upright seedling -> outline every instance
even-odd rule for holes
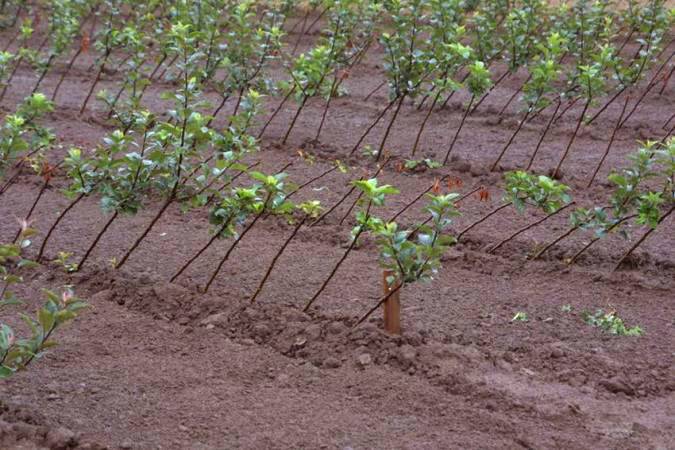
[[[458,241],[447,231],[454,217],[460,215],[455,204],[458,194],[451,193],[443,195],[428,194],[429,202],[425,209],[431,216],[430,224],[421,225],[413,231],[407,230],[400,230],[395,222],[386,223],[380,220],[373,220],[371,224],[372,233],[376,237],[380,253],[380,262],[383,268],[391,274],[386,280],[391,289],[367,313],[358,320],[356,326],[364,321],[393,295],[404,287],[419,281],[429,281],[433,279],[441,265],[441,257],[446,250]]]

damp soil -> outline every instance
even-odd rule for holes
[[[490,246],[541,216],[506,209],[472,230],[443,259],[443,268],[431,283],[407,288],[402,293],[403,335],[385,335],[379,314],[356,329],[355,320],[375,303],[382,290],[375,246],[367,240],[354,251],[310,312],[301,312],[343,251],[354,219],[347,215],[353,196],[322,223],[302,230],[282,257],[255,305],[249,301],[267,266],[293,227],[273,218],[263,219],[239,245],[206,295],[200,289],[230,243],[215,244],[173,284],[167,279],[209,239],[208,219],[203,212],[182,213],[172,207],[121,271],[112,270],[110,259],[121,256],[160,207],[160,201],[150,202],[137,216],[116,220],[81,273],[69,275],[52,263],[33,272],[19,293],[33,306],[39,303],[40,289],[71,285],[92,307],[58,335],[60,345],[26,371],[0,384],[0,448],[180,449],[265,448],[463,448],[666,449],[675,446],[675,303],[675,225],[672,219],[663,223],[619,272],[611,269],[631,243],[616,235],[602,240],[570,267],[564,261],[592,239],[591,233],[577,232],[536,262],[527,258],[538,245],[567,230],[564,214],[532,229],[491,254]],[[522,117],[516,102],[502,114],[498,113],[526,77],[519,73],[506,79],[467,120],[447,167],[405,174],[394,170],[395,162],[407,158],[425,111],[405,103],[386,146],[393,159],[379,177],[402,190],[380,213],[390,217],[445,174],[460,182],[460,193],[483,185],[492,195],[487,203],[473,195],[461,202],[462,215],[454,225],[458,231],[500,205],[501,172],[526,162],[551,114],[548,109],[523,129],[498,171],[489,172],[489,166]],[[286,105],[261,138],[261,151],[251,157],[265,171],[278,170],[293,161],[287,172],[299,184],[330,168],[330,159],[343,159],[359,172],[376,170],[365,158],[348,156],[355,141],[387,102],[385,90],[363,99],[382,80],[379,49],[374,49],[344,84],[348,94],[333,102],[319,142],[313,140],[324,106],[320,100],[309,101],[286,145],[280,143],[297,105]],[[603,151],[622,105],[618,101],[591,126],[582,129],[562,170],[578,204],[602,204],[611,189],[604,180],[610,169],[624,167],[638,140],[663,138],[662,124],[675,108],[675,87],[672,80],[661,95],[655,89],[621,130],[596,183],[587,188],[588,179]],[[94,148],[110,129],[103,106],[94,101],[82,117],[77,112],[94,75],[90,57],[80,59],[62,84],[57,110],[47,120],[65,146]],[[97,198],[87,198],[62,222],[47,251],[48,260],[65,250],[80,256],[108,218],[100,212]],[[430,119],[419,150],[422,156],[439,159],[443,157],[469,98],[457,95]],[[11,239],[42,183],[26,172],[0,199],[0,241]],[[574,107],[558,122],[546,140],[533,168],[540,173],[551,171],[570,137],[581,107]],[[639,324],[647,333],[641,337],[617,337],[585,324],[581,314],[598,309],[615,310],[630,326]],[[317,198],[329,206],[346,194],[351,176],[335,172],[299,192],[296,199]],[[69,201],[59,192],[66,179],[58,174],[38,205],[32,225],[44,231]],[[1,107],[5,115],[29,92],[37,77],[25,66],[18,73]],[[167,108],[158,95],[172,85],[159,83],[149,87],[144,104],[159,113]],[[398,219],[406,225],[425,219],[418,203]],[[44,80],[43,91],[52,91],[66,63],[61,62]],[[122,76],[113,71],[103,77],[101,88],[114,89]],[[365,142],[377,147],[386,126],[377,126]],[[318,157],[313,165],[304,164],[296,155],[299,148]],[[527,312],[528,322],[511,321],[517,312]],[[280,99],[270,98],[266,109],[271,113]],[[302,42],[307,48],[317,36],[311,33]],[[225,112],[214,123],[226,125]],[[632,228],[633,239],[645,230]],[[217,94],[206,92],[215,105]]]

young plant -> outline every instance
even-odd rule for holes
[[[216,87],[223,99],[211,115],[214,119],[219,113],[231,97],[237,95],[237,100],[231,116],[236,116],[245,94],[251,90],[265,94],[271,92],[271,82],[267,73],[270,63],[277,59],[281,49],[283,32],[279,25],[279,15],[274,11],[266,11],[256,27],[251,26],[255,16],[255,4],[251,1],[241,1],[233,8],[225,23],[226,32],[225,36],[226,42],[216,51],[212,51],[210,45],[206,58],[205,76],[208,77],[219,68],[224,70],[225,76],[216,83]]]
[[[546,44],[539,44],[540,53],[534,60],[530,73],[530,80],[523,87],[524,97],[527,107],[525,113],[518,126],[502,149],[499,155],[493,164],[491,170],[495,170],[508,149],[511,145],[527,120],[535,110],[547,107],[550,103],[546,95],[555,91],[554,83],[558,80],[561,71],[559,60],[565,48],[565,40],[559,33],[553,33],[548,38]]]
[[[542,175],[532,175],[523,171],[507,172],[505,177],[506,181],[505,195],[504,199],[511,202],[519,212],[523,212],[527,206],[532,206],[543,211],[546,216],[520,229],[491,248],[488,252],[492,253],[505,244],[526,231],[556,215],[574,204],[568,193],[569,187],[550,178]]]
[[[369,224],[372,234],[376,237],[380,255],[380,265],[391,274],[386,280],[390,291],[382,297],[374,307],[358,320],[357,325],[363,322],[394,294],[406,286],[421,281],[432,281],[441,266],[441,257],[448,248],[457,242],[456,238],[448,232],[453,217],[460,215],[455,204],[460,194],[451,193],[443,195],[427,194],[429,202],[424,210],[431,215],[430,223],[421,225],[412,230],[400,230],[396,222],[390,222],[386,223],[378,219],[374,220]]]
[[[573,133],[559,161],[552,174],[553,178],[558,178],[563,164],[566,159],[579,131],[589,107],[598,95],[604,92],[606,82],[604,73],[610,63],[612,56],[612,47],[604,44],[594,56],[594,60],[591,65],[578,65],[578,80],[579,86],[582,90],[581,96],[585,99],[584,105],[578,119]]]
[[[62,0],[53,4],[49,18],[49,25],[48,32],[51,38],[51,45],[47,53],[46,59],[38,61],[38,67],[39,77],[31,93],[36,93],[53,64],[55,60],[67,50],[75,36],[78,34],[83,15],[86,11],[86,2],[84,8],[80,2],[72,0]]]
[[[17,371],[25,370],[31,362],[43,356],[51,348],[57,345],[57,342],[51,339],[54,332],[77,317],[80,311],[88,306],[87,304],[75,296],[71,290],[65,289],[61,295],[49,290],[43,290],[46,297],[46,302],[36,313],[34,318],[25,314],[21,315],[22,320],[28,325],[31,331],[30,337],[18,339],[12,329],[4,323],[0,323],[0,379],[12,377]],[[0,302],[0,308],[6,306],[7,302]]]
[[[587,311],[583,312],[583,320],[589,325],[600,328],[605,331],[618,336],[640,336],[644,334],[644,330],[640,326],[626,327],[623,320],[613,311],[606,312],[599,308],[594,314]]]
[[[120,214],[135,215],[141,207],[143,199],[154,185],[156,178],[163,175],[159,161],[154,161],[146,155],[158,149],[155,136],[158,132],[153,130],[155,123],[155,117],[148,112],[142,112],[129,120],[133,121],[126,130],[116,130],[104,138],[104,146],[99,147],[95,155],[97,180],[96,187],[101,196],[101,208],[104,212],[113,213],[90,245],[77,266],[77,270],[81,270],[89,256],[105,233]],[[141,135],[140,142],[136,142],[136,134]]]
[[[675,181],[675,138],[671,137],[656,151],[654,156],[655,164],[658,168],[659,175],[664,181],[664,187],[658,192],[651,192],[642,195],[640,203],[638,207],[638,223],[644,225],[648,226],[648,230],[626,251],[615,265],[614,270],[617,270],[644,241],[672,214],[675,209],[675,193],[674,189]],[[665,212],[660,211],[665,207]]]
[[[17,108],[15,113],[6,116],[4,122],[0,128],[0,179],[4,178],[10,168],[15,167],[48,147],[55,137],[51,132],[40,124],[40,119],[53,110],[53,104],[47,100],[43,94],[37,93],[26,98]],[[11,177],[0,189],[0,194],[4,192],[13,179]]]
[[[389,32],[382,32],[380,41],[385,50],[384,66],[389,87],[389,102],[374,121],[361,136],[350,153],[356,152],[366,137],[392,107],[396,106],[379,146],[376,155],[377,161],[381,157],[391,130],[406,98],[414,98],[419,94],[420,88],[426,78],[432,73],[436,66],[435,62],[428,59],[428,43],[423,39],[426,17],[424,0],[397,0],[385,3],[385,7],[392,21],[393,29]]]
[[[175,92],[166,92],[164,97],[173,101],[175,108],[169,111],[170,121],[157,124],[162,131],[161,135],[167,144],[162,146],[165,152],[156,154],[168,175],[161,178],[165,199],[161,207],[140,236],[127,251],[117,264],[117,268],[122,267],[170,206],[177,198],[179,189],[182,185],[184,171],[189,173],[189,163],[192,157],[199,157],[201,146],[211,141],[212,133],[206,126],[207,119],[196,110],[203,105],[201,98],[202,80],[201,76],[203,72],[199,64],[205,55],[196,48],[198,34],[190,24],[179,23],[172,26],[170,38],[170,52],[179,56],[179,69],[182,74],[181,87]]]
[[[0,322],[0,379],[7,378],[24,369],[34,360],[44,355],[45,351],[57,344],[50,339],[54,331],[76,317],[80,311],[88,305],[75,297],[70,289],[66,289],[61,295],[45,290],[46,301],[43,307],[38,310],[34,318],[25,314],[21,315],[22,320],[28,325],[31,331],[30,338],[18,339],[11,327],[4,323]],[[13,305],[21,304],[20,300],[13,291],[12,286],[23,282],[22,273],[38,264],[23,257],[26,248],[31,244],[30,238],[36,233],[24,222],[17,243],[0,244],[0,309]]]
[[[119,44],[119,30],[116,29],[116,18],[121,17],[118,0],[104,0],[103,2],[107,9],[106,23],[101,33],[104,39],[97,39],[95,43],[95,49],[103,54],[97,61],[98,71],[80,108],[80,114],[83,114],[91,97],[100,81],[102,76],[105,71],[110,58],[114,50]],[[96,14],[105,14],[106,11],[100,11]]]
[[[490,73],[484,62],[476,60],[468,67],[469,75],[467,81],[466,81],[468,89],[471,95],[468,106],[466,108],[459,125],[449,146],[443,161],[443,165],[446,165],[465,122],[469,111],[470,111],[475,99],[483,94],[492,84]]]
[[[441,39],[446,43],[434,46],[434,56],[439,62],[438,77],[434,79],[432,89],[436,91],[431,104],[423,121],[420,126],[411,152],[411,156],[415,155],[423,132],[427,122],[440,98],[448,93],[453,93],[461,89],[462,85],[454,79],[460,69],[471,61],[474,53],[471,47],[466,46],[459,42],[462,38],[465,32],[465,28],[461,26],[451,27],[444,29]]]
[[[253,187],[255,195],[259,191],[263,194],[257,198],[254,202],[250,204],[247,213],[254,218],[248,223],[230,246],[219,263],[206,284],[203,292],[207,292],[222,268],[222,267],[238,244],[255,225],[265,214],[287,215],[293,212],[293,204],[287,200],[286,185],[284,181],[287,176],[284,172],[273,175],[267,175],[260,172],[251,172],[249,175],[260,184]],[[227,223],[229,215],[227,209],[222,213],[217,209],[212,213],[212,217],[216,217],[225,223]],[[224,205],[227,207],[228,201],[226,200]]]
[[[19,50],[15,52],[14,56],[12,57],[13,67],[7,78],[3,83],[3,87],[0,93],[0,103],[4,98],[6,93],[18,69],[24,61],[33,62],[37,57],[37,51],[30,47],[30,40],[34,31],[31,20],[25,20],[20,29],[20,43]]]

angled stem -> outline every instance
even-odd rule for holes
[[[630,96],[627,96],[625,101],[620,115],[617,121],[613,130],[609,141],[604,153],[594,171],[587,185],[587,188],[590,188],[603,164],[610,151],[615,139],[618,129],[621,128],[621,124],[628,104],[630,100]]]
[[[536,147],[530,158],[527,166],[526,171],[530,170],[533,164],[539,150],[550,128],[553,123],[562,103],[559,97],[557,102],[556,107],[539,139]]]
[[[613,269],[613,271],[617,271],[630,256],[657,228],[649,228],[631,247],[630,249],[625,252],[616,264]],[[669,210],[658,219],[658,224],[660,224],[674,212],[675,206],[671,206]]]
[[[494,253],[498,249],[521,234],[537,226],[551,218],[557,215],[561,212],[575,204],[574,201],[565,205],[544,217],[521,228],[515,232],[492,247],[487,253]]]
[[[319,289],[307,303],[303,309],[304,312],[307,312],[325,289],[326,288],[341,266],[355,247],[358,239],[365,230],[365,225],[361,225],[358,229],[349,246],[333,268],[329,275],[324,281]],[[366,211],[364,223],[367,223],[370,216],[370,209],[373,202],[369,202]]]
[[[269,277],[275,267],[278,260],[302,227],[306,222],[308,216],[304,216],[296,225],[291,233],[276,253],[266,271],[264,276],[261,280],[256,290],[252,296],[250,302],[254,303],[261,292]]]
[[[78,272],[81,270],[85,263],[88,259],[91,253],[98,243],[102,237],[106,232],[118,216],[118,211],[115,212],[106,223],[97,235],[96,237],[87,250],[85,254],[78,264],[76,270]]]
[[[472,95],[469,103],[465,110],[459,125],[454,136],[452,141],[447,151],[443,161],[443,165],[446,165],[449,159],[450,155],[452,151],[465,122],[472,105],[475,99],[475,95]]]
[[[464,235],[471,230],[491,217],[498,213],[502,210],[512,205],[512,202],[507,202],[494,209],[486,215],[481,218],[470,225],[460,232],[457,236],[458,242],[462,237]]]
[[[563,164],[566,159],[573,144],[574,143],[579,130],[583,122],[584,117],[592,99],[589,97],[585,104],[577,122],[574,133],[570,139],[564,152],[552,174],[552,178],[558,178],[560,170]]]

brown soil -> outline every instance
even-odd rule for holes
[[[444,268],[432,283],[409,288],[402,292],[404,332],[399,338],[383,334],[379,317],[352,331],[354,320],[374,303],[381,291],[375,248],[367,240],[349,259],[308,316],[300,312],[344,249],[351,219],[339,226],[351,200],[319,226],[303,230],[284,254],[256,306],[247,301],[291,227],[273,219],[264,220],[242,241],[207,296],[198,292],[229,242],[213,246],[175,285],[165,281],[210,237],[204,213],[183,214],[172,208],[121,272],[110,269],[109,259],[122,254],[160,206],[155,202],[136,216],[117,220],[97,248],[90,265],[81,274],[66,275],[54,265],[40,268],[19,293],[38,304],[40,289],[71,284],[93,307],[59,335],[60,345],[26,372],[0,384],[0,448],[168,448],[172,449],[269,448],[528,448],[663,449],[675,447],[674,291],[675,281],[674,223],[671,217],[638,251],[626,269],[611,273],[612,264],[631,245],[618,236],[604,239],[571,268],[563,263],[593,236],[580,232],[549,253],[544,261],[527,261],[531,249],[567,228],[564,215],[529,231],[491,256],[485,249],[540,215],[506,210],[473,230],[444,259]],[[322,101],[310,101],[287,145],[279,144],[295,108],[289,104],[267,130],[259,155],[262,169],[272,171],[295,160],[288,172],[298,184],[330,168],[327,159],[342,158],[386,101],[383,90],[366,102],[362,98],[382,80],[377,49],[345,83],[350,95],[334,101],[320,143],[311,142],[323,109]],[[502,118],[496,113],[524,79],[520,74],[503,83],[468,121],[456,145],[455,158],[447,168],[411,174],[385,170],[381,178],[402,191],[380,214],[387,218],[446,173],[463,180],[462,192],[483,184],[493,193],[490,203],[481,203],[473,196],[462,203],[457,231],[499,205],[500,174],[487,169],[521,117],[515,104]],[[82,58],[66,79],[50,123],[63,143],[92,149],[109,129],[101,105],[94,102],[82,118],[77,113],[94,73],[87,70],[92,61]],[[618,102],[594,124],[582,131],[564,168],[564,181],[572,186],[580,204],[600,204],[610,190],[605,182],[586,189],[586,182],[604,148],[621,106]],[[636,141],[665,135],[661,125],[675,107],[672,81],[662,95],[653,91],[620,133],[601,175],[626,164],[626,155],[637,148]],[[87,199],[61,224],[47,253],[50,258],[63,249],[81,255],[107,218],[99,212],[97,199]],[[12,238],[41,182],[27,174],[0,199],[0,243]],[[421,146],[422,155],[442,158],[468,98],[457,95],[446,110],[432,115]],[[581,311],[614,308],[629,325],[640,325],[647,334],[638,338],[612,336],[582,322]],[[534,170],[551,170],[569,138],[581,108],[576,106],[558,123],[542,148]],[[425,112],[406,105],[388,141],[391,154],[406,158]],[[521,166],[532,150],[551,110],[527,125],[504,160],[502,169]],[[329,206],[345,193],[350,176],[334,173],[300,192],[296,198],[318,198]],[[44,231],[67,202],[57,189],[65,180],[58,177],[39,205],[33,226]],[[27,68],[21,69],[1,108],[7,113],[27,94],[37,77]],[[164,109],[158,94],[169,85],[151,86],[145,104],[158,112]],[[297,160],[298,147],[316,153],[319,161],[311,167]],[[63,69],[62,64],[45,79],[42,91],[50,93]],[[424,218],[418,204],[403,215],[403,223]],[[116,86],[120,74],[107,74],[100,88]],[[530,321],[516,324],[510,320],[519,311],[527,312]],[[376,146],[384,130],[383,124],[366,141]],[[346,159],[353,166],[367,168],[363,158]],[[279,100],[270,99],[269,112]]]

